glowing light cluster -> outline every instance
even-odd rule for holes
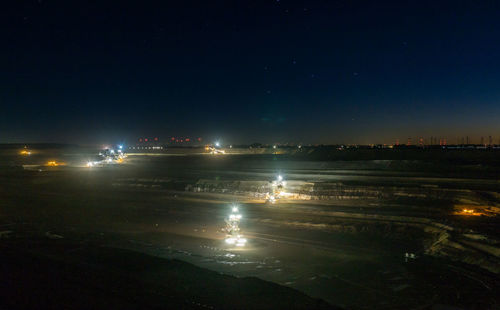
[[[238,206],[232,206],[231,213],[226,220],[226,226],[225,230],[227,234],[226,237],[225,242],[230,245],[234,245],[238,247],[243,247],[247,243],[247,239],[243,237],[240,233],[239,223],[242,218],[242,216],[239,212]]]
[[[235,237],[230,237],[225,239],[226,244],[235,245],[239,247],[242,247],[246,245],[247,239],[241,237],[243,236],[239,235]]]
[[[54,161],[50,161],[46,163],[46,166],[56,167],[58,166],[65,165],[65,164],[60,162]]]
[[[272,204],[276,203],[276,199],[274,195],[269,195],[267,199],[271,204]]]
[[[231,214],[229,218],[231,219],[229,220],[240,220],[242,216],[240,215],[242,214],[236,214],[238,215],[232,214]]]
[[[279,174],[276,179],[276,180],[272,181],[271,185],[272,191],[266,194],[266,202],[268,202],[272,204],[275,204],[277,200],[285,194],[284,189],[286,185],[286,183],[283,179],[283,175]]]
[[[88,161],[86,165],[87,167],[102,166],[108,164],[119,164],[123,163],[126,157],[126,155],[123,151],[123,145],[118,145],[118,149],[117,150],[113,149],[107,147],[99,153],[101,160],[95,161]]]
[[[464,215],[477,216],[484,215],[479,210],[463,208],[459,213],[459,214]]]

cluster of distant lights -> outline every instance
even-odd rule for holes
[[[173,143],[193,142],[197,141],[201,143],[202,139],[201,137],[196,138],[182,137],[171,137],[170,140]],[[156,137],[154,138],[139,138],[139,142],[141,143],[146,142],[158,142],[160,138]]]
[[[153,146],[151,147],[129,147],[129,149],[151,149],[155,150],[156,149],[163,149],[163,147],[161,146]]]
[[[238,247],[242,247],[246,245],[247,241],[247,239],[242,237],[241,233],[236,235],[228,235],[228,237],[226,237],[225,242],[226,243],[230,245],[234,245]],[[232,212],[229,216],[229,220],[232,224],[231,228],[239,231],[238,222],[242,219],[242,215],[239,212],[238,208],[235,206],[232,207]]]
[[[54,161],[48,161],[46,164],[46,166],[55,167],[60,166],[64,166],[65,164],[65,163]]]
[[[236,237],[230,237],[225,239],[226,244],[235,245],[239,247],[242,247],[246,245],[247,239],[241,237],[243,236],[239,235]]]
[[[103,163],[107,164],[111,164],[113,162],[113,158],[112,158],[108,156],[103,160],[99,161],[88,161],[85,166],[90,168],[96,166],[97,166]],[[115,162],[121,163],[123,159],[123,145],[119,145],[117,152],[113,149],[109,149],[109,153],[113,155],[118,154],[118,158]],[[101,152],[99,154],[100,156],[104,156],[106,155]]]
[[[229,218],[231,219],[229,220],[239,220],[243,217],[242,216],[241,214],[231,214]],[[238,210],[237,208],[233,208],[233,212],[237,212]]]
[[[269,202],[272,204],[275,204],[278,198],[280,198],[284,193],[283,191],[279,191],[277,194],[274,192],[271,194],[268,193],[267,200]],[[272,186],[275,188],[277,188],[280,184],[282,187],[286,186],[286,181],[283,181],[283,177],[282,175],[278,175],[276,180],[272,182]]]

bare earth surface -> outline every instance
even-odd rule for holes
[[[497,211],[500,204],[498,179],[469,167],[464,168],[467,173],[458,173],[452,169],[440,170],[439,163],[380,161],[319,161],[295,160],[273,155],[249,155],[129,156],[123,164],[90,169],[82,166],[89,154],[55,152],[35,155],[28,159],[20,159],[10,154],[3,154],[4,162],[12,165],[0,172],[0,244],[11,244],[17,240],[63,240],[74,245],[133,250],[161,258],[181,260],[216,272],[239,277],[255,277],[293,288],[315,298],[320,298],[334,305],[352,309],[410,309],[450,307],[469,309],[499,309],[498,289],[500,260]],[[249,241],[245,248],[233,248],[224,243],[224,234],[221,230],[232,203],[237,203],[243,216],[241,231]],[[270,183],[280,172],[287,181],[287,196],[274,204],[265,203],[263,198]],[[54,158],[68,164],[58,167],[37,166]],[[462,214],[463,208],[475,210],[473,215]],[[24,169],[11,168],[20,163],[27,165]],[[414,254],[415,259],[406,257],[405,253]],[[102,265],[113,265],[108,261]]]

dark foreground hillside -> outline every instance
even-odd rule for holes
[[[87,245],[72,244],[62,239],[54,240],[22,241],[3,238],[0,243],[0,309],[165,309],[170,308],[181,309],[237,309],[335,309],[322,301],[311,298],[295,290],[255,278],[237,278],[196,267],[188,263],[176,260],[168,260],[127,250]]]

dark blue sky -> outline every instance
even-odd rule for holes
[[[454,143],[457,137],[468,135],[474,137],[493,135],[496,141],[500,136],[500,6],[496,1],[399,1],[393,3],[377,1],[156,1],[41,1],[11,1],[9,5],[3,4],[1,15],[0,83],[0,142],[21,142],[30,141],[98,143],[135,139],[141,136],[201,136],[208,140],[218,137],[231,143],[256,142],[349,143],[391,143],[399,138],[440,136]]]

